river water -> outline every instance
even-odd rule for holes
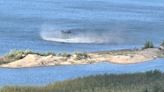
[[[103,62],[103,63],[92,64],[82,65],[78,65],[62,66],[58,66],[42,67],[28,68],[12,69],[4,68],[0,68],[0,84],[1,86],[10,85],[45,85],[51,83],[55,83],[53,82],[60,81],[70,79],[74,79],[74,78],[86,76],[100,74],[109,73],[107,74],[114,73],[118,74],[125,73],[143,72],[156,69],[161,71],[164,72],[164,59],[157,59],[152,61],[136,64],[130,64],[126,65],[107,63]]]
[[[43,51],[66,52],[87,51],[108,50],[115,49],[130,48],[141,47],[146,40],[151,40],[158,45],[164,38],[163,34],[164,24],[164,1],[162,0],[123,0],[125,1],[119,0],[0,0],[0,54],[4,54],[13,49],[29,49],[37,51]],[[71,30],[73,34],[69,38],[60,36],[62,30],[66,31]]]
[[[84,52],[93,51],[108,50],[141,47],[146,40],[152,40],[157,46],[164,38],[163,33],[164,35],[164,0],[0,0],[0,53],[1,55],[6,53],[13,49],[30,49],[35,51],[48,52],[46,51],[57,52],[77,52],[81,51]],[[64,66],[48,67],[28,68],[14,69],[0,68],[0,85],[42,85],[47,84],[51,82],[74,78],[93,74],[112,73],[140,72],[154,69],[159,69],[164,71],[164,66],[163,59],[159,59],[154,61],[138,64],[123,65],[107,63],[102,63],[87,65]]]

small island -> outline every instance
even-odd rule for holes
[[[160,47],[154,47],[153,43],[149,41],[147,41],[144,46],[143,48],[137,49],[127,49],[108,51],[89,52],[87,53],[71,53],[73,54],[61,53],[57,54],[53,53],[41,53],[33,52],[29,50],[23,50],[25,51],[19,50],[15,50],[10,52],[6,55],[0,57],[0,67],[15,68],[29,67],[48,66],[67,65],[85,64],[89,64],[101,62],[108,62],[120,64],[130,64],[143,62],[153,60],[159,58],[163,58],[164,56],[164,42],[162,43]]]

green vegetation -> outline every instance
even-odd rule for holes
[[[73,55],[72,54],[66,53],[61,53],[57,54],[52,52],[48,52],[44,53],[34,52],[30,50],[13,50],[11,51],[4,56],[2,57],[0,57],[0,64],[4,64],[12,62],[23,58],[29,54],[34,54],[42,56],[47,56],[51,55],[56,56],[60,56],[64,57],[69,58]],[[77,61],[78,60],[85,59],[89,57],[86,53],[75,53]]]
[[[13,50],[11,51],[5,55],[5,56],[0,59],[0,64],[3,64],[11,62],[15,60],[18,60],[24,58],[27,54],[34,53],[32,51],[28,50]]]
[[[27,55],[27,54],[31,54],[34,53],[30,50],[13,50],[9,52],[5,57],[11,59],[20,59]]]
[[[156,70],[152,71],[151,71],[143,73],[125,74],[117,75],[119,74],[112,74],[108,75],[108,74],[92,76],[81,78],[76,79],[72,80],[69,80],[48,85],[44,87],[6,87],[2,88],[2,89],[0,92],[164,92],[164,73],[162,73]]]
[[[162,41],[160,45],[161,46],[163,46],[164,48],[164,41]]]
[[[58,56],[62,56],[65,57],[70,58],[72,55],[68,53],[59,53]]]
[[[20,59],[25,56],[29,54],[36,54],[42,56],[54,55],[55,57],[56,54],[52,52],[48,52],[42,53],[38,52],[34,52],[31,50],[11,50],[7,55],[6,53],[5,57],[12,58]]]
[[[85,53],[75,53],[76,57],[76,60],[86,59],[90,57]]]
[[[29,54],[36,54],[42,56],[54,55],[54,56],[57,54],[50,52],[43,53],[35,52],[34,52],[30,50],[12,50],[4,56],[0,58],[0,64],[4,64],[12,62],[16,60],[22,59],[23,58]]]
[[[146,41],[146,43],[144,45],[143,49],[152,48],[154,48],[154,45],[152,41]]]

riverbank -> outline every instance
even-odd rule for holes
[[[0,91],[1,92],[164,92],[164,86],[163,88],[164,82],[164,73],[156,70],[152,71],[150,71],[142,73],[138,73],[122,74],[111,74],[97,75],[80,78],[73,79],[60,82],[52,83],[48,85],[44,86],[11,86],[3,87]]]
[[[159,48],[148,48],[144,49],[127,49],[111,51],[104,51],[85,53],[76,53],[70,54],[62,53],[64,54],[46,53],[37,53],[30,51],[18,51],[12,52],[7,55],[0,57],[0,67],[15,68],[29,67],[46,66],[66,65],[89,64],[101,62],[109,62],[121,64],[130,64],[143,62],[152,60],[163,57],[164,50]]]

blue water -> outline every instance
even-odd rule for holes
[[[108,73],[118,73],[116,74],[126,73],[143,72],[156,69],[161,71],[164,72],[164,59],[158,59],[152,61],[138,64],[134,64],[124,65],[108,63],[101,63],[84,65],[80,65],[64,66],[58,66],[46,67],[28,68],[14,69],[0,68],[0,86],[11,85],[44,85],[55,82],[56,81],[60,81],[69,79],[73,79],[79,77],[92,75]]]
[[[143,43],[147,40],[153,40],[157,44],[161,43],[159,42],[164,39],[163,32],[164,26],[164,0],[123,0],[125,1],[119,0],[0,0],[0,54],[6,53],[12,49],[31,49],[37,51],[46,51],[63,52],[86,51],[108,50],[115,49],[130,48],[141,47]],[[44,40],[40,34],[42,31],[49,34],[52,34],[59,30],[67,30],[69,29],[78,31],[78,34],[83,34],[82,37],[80,36],[78,41],[84,40],[85,37],[89,38],[89,40],[93,40],[97,38],[97,39],[104,40],[105,43],[87,44],[70,43],[70,44]],[[55,36],[47,37],[48,38],[52,38]]]
[[[0,0],[0,55],[4,54],[13,49],[30,49],[36,51],[41,51],[46,52],[48,51],[61,52],[93,51],[106,50],[141,47],[146,40],[151,40],[157,45],[159,45],[160,41],[164,40],[164,10],[164,0]],[[32,68],[12,69],[0,68],[0,85],[42,85],[50,83],[50,82],[74,78],[81,76],[85,76],[93,74],[112,73],[116,73],[137,72],[149,70],[154,69],[159,69],[164,71],[164,66],[163,59],[158,59],[158,60],[150,62],[138,64],[126,65],[122,65],[106,63],[101,63],[89,65],[66,66],[46,67]],[[73,35],[72,43],[66,43],[58,42],[54,41],[58,35],[57,32],[62,30],[72,30],[77,35]],[[92,43],[80,43],[86,41]]]

